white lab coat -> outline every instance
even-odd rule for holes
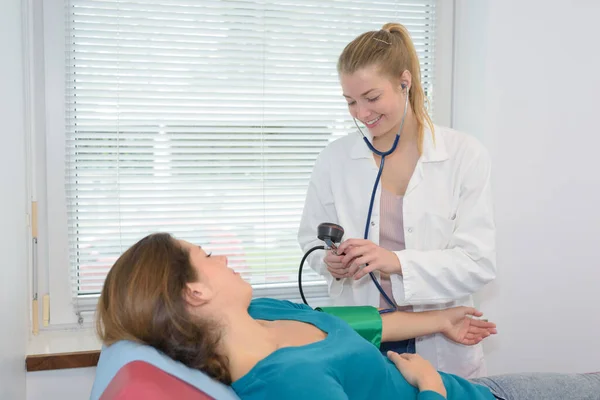
[[[410,180],[404,197],[403,212],[406,249],[395,252],[401,263],[403,275],[391,275],[392,292],[398,305],[409,305],[416,311],[443,309],[460,305],[473,306],[472,294],[496,277],[495,246],[495,229],[490,182],[490,161],[487,151],[476,139],[451,129],[435,126],[435,139],[429,130],[425,129],[423,151]],[[299,242],[304,252],[316,245],[323,244],[317,238],[317,226],[323,222],[338,223],[345,229],[344,239],[363,237],[370,197],[378,169],[371,152],[365,144],[360,134],[356,132],[332,142],[318,157],[311,177],[298,236]],[[440,334],[434,334],[416,339],[416,351],[440,370],[469,378],[486,375],[481,345],[463,346],[450,341]],[[323,252],[314,252],[307,260],[310,266],[327,280],[330,295],[335,305],[366,305],[379,306],[380,294],[368,275],[357,281],[350,279],[335,280],[328,272],[323,261]],[[375,198],[369,235],[371,241],[379,244],[380,184]]]

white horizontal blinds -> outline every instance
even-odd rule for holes
[[[330,141],[352,129],[335,70],[337,57],[347,42],[365,30],[377,29],[387,21],[402,21],[411,31],[422,58],[425,87],[432,88],[434,1],[279,1],[275,0],[243,1],[157,0],[124,1],[69,0],[67,7],[67,161],[66,165],[70,258],[74,296],[96,296],[110,267],[123,251],[149,232],[164,231],[193,242],[215,253],[229,255],[230,264],[255,286],[296,293],[298,263],[302,257],[296,236],[309,176],[317,154]],[[320,278],[308,269],[302,279],[317,282]]]

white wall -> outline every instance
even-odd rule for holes
[[[26,381],[27,389],[27,400],[85,400],[89,399],[95,376],[96,367],[71,369],[49,371],[31,372],[27,373]]]
[[[498,279],[485,290],[480,300],[484,312],[499,324],[499,335],[487,343],[486,350],[490,373],[525,371],[600,371],[600,302],[598,298],[600,263],[598,253],[600,234],[600,169],[597,164],[600,145],[597,95],[600,91],[600,53],[598,49],[600,3],[595,1],[545,2],[533,0],[457,0],[454,125],[479,136],[490,150],[494,165],[493,179],[498,233]]]
[[[0,4],[0,52],[2,56],[0,64],[0,197],[0,315],[1,326],[0,333],[0,399],[18,400],[25,399],[25,358],[27,338],[27,290],[27,241],[26,218],[26,177],[23,78],[23,69],[21,25],[21,0],[3,0]]]

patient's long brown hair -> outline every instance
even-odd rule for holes
[[[152,346],[174,359],[181,362],[189,367],[199,369],[216,379],[227,384],[231,384],[231,376],[227,367],[228,360],[217,352],[217,348],[220,338],[218,325],[213,321],[203,321],[189,313],[184,295],[188,282],[195,282],[199,278],[190,261],[188,252],[169,234],[161,233],[147,236],[135,244],[119,257],[107,276],[98,305],[96,326],[99,336],[107,346],[121,340],[129,340]]]

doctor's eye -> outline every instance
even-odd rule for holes
[[[374,98],[367,98],[367,101],[370,102],[375,102],[381,97],[379,96],[378,96]]]
[[[348,106],[352,106],[356,104],[356,101],[351,101],[347,102]]]

